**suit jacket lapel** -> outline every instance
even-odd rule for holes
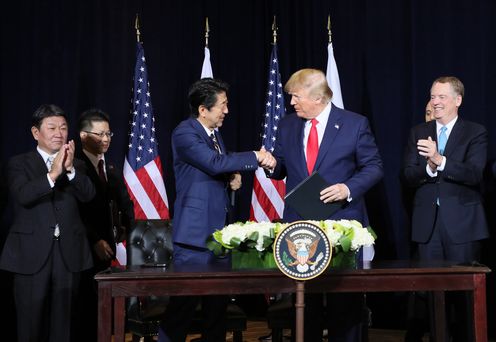
[[[324,159],[330,148],[339,131],[343,124],[342,120],[342,116],[336,106],[332,105],[331,110],[326,127],[319,149],[317,160],[315,165],[314,170],[317,170]]]
[[[304,149],[304,134],[305,122],[307,122],[303,119],[299,119],[297,120],[296,121],[296,127],[295,132],[299,132],[300,133],[296,135],[297,143],[293,146],[296,146],[297,152],[297,160],[300,161],[300,167],[304,175],[308,174],[306,162],[306,152]]]
[[[219,145],[221,149],[222,154],[227,154],[227,151],[221,135],[220,132],[221,131],[217,131],[219,130],[215,131],[215,135],[217,139]]]
[[[453,127],[448,139],[447,142],[444,153],[445,156],[449,156],[452,153],[456,146],[458,146],[458,141],[461,139],[463,131],[463,125],[464,125],[463,121],[459,118]]]
[[[48,171],[46,160],[43,160],[43,158],[37,150],[31,152],[31,154],[28,159],[27,157],[27,162],[32,165],[36,173],[47,173]]]
[[[192,119],[192,125],[199,133],[213,150],[215,150],[215,147],[213,142],[210,136],[208,135],[203,126],[197,119]],[[218,138],[218,142],[224,154],[225,149],[223,145],[222,139],[219,132],[218,133],[217,131],[216,136]]]

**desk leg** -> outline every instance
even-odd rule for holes
[[[304,342],[304,309],[305,305],[304,301],[305,283],[304,281],[296,281],[296,301],[295,305],[296,319],[296,342]]]
[[[125,326],[124,322],[125,318],[125,297],[115,297],[114,300],[114,342],[125,342]]]
[[[474,274],[473,307],[474,330],[475,342],[483,342],[487,341],[487,327],[486,304],[486,289],[485,274]]]
[[[111,289],[110,285],[103,282],[98,282],[98,287],[98,342],[111,342],[111,312],[112,304]]]
[[[434,326],[435,332],[436,341],[445,341],[446,325],[446,318],[445,299],[445,295],[444,291],[433,291],[434,303],[434,316],[435,328]]]

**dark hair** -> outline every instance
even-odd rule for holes
[[[78,125],[79,131],[89,130],[92,129],[92,123],[95,122],[105,122],[110,123],[109,115],[103,111],[97,108],[93,108],[88,110],[87,110],[82,113],[79,118]]]
[[[40,129],[43,119],[47,118],[48,117],[59,116],[63,117],[67,122],[67,118],[65,113],[61,108],[56,105],[52,104],[44,104],[42,105],[36,109],[32,116],[32,126],[36,127],[36,128]]]
[[[216,104],[218,94],[224,92],[228,93],[229,85],[223,81],[217,79],[209,78],[203,78],[193,83],[189,90],[188,95],[191,116],[195,117],[199,116],[198,108],[202,105],[209,110]]]

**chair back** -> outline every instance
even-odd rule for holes
[[[158,264],[164,264],[169,265],[172,259],[173,244],[172,243],[172,226],[170,220],[137,220],[129,233],[126,246],[127,252],[127,265]]]
[[[153,264],[169,266],[172,260],[173,251],[172,234],[172,226],[170,220],[136,220],[128,234],[126,247],[127,255],[127,265],[131,266],[134,265]],[[161,316],[169,300],[168,296],[164,297],[149,296],[144,298],[130,297],[127,302],[127,324],[130,331],[140,336],[152,336],[157,334]]]

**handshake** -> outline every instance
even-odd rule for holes
[[[277,163],[275,158],[273,157],[271,153],[267,151],[262,147],[259,151],[254,151],[256,155],[259,166],[265,169],[270,171],[274,169]]]

